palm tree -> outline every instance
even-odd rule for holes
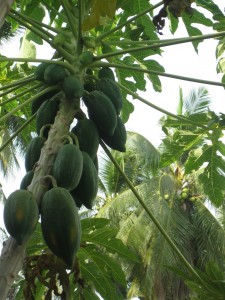
[[[199,147],[203,142],[202,140],[180,156],[180,160],[176,161],[169,166],[159,167],[165,160],[158,161],[161,153],[161,158],[168,150],[168,141],[176,134],[185,130],[185,125],[180,128],[169,128],[168,123],[173,121],[169,118],[164,118],[163,125],[167,125],[165,138],[158,150],[142,136],[132,132],[128,132],[127,152],[123,154],[114,152],[112,154],[125,173],[129,178],[151,211],[192,266],[204,271],[207,265],[212,261],[224,274],[225,270],[224,260],[225,254],[225,232],[222,223],[211,212],[208,205],[207,198],[199,184],[198,174],[185,174],[185,162],[190,152]],[[137,200],[133,194],[127,187],[123,178],[109,159],[105,158],[100,174],[103,192],[106,200],[96,216],[109,218],[112,224],[119,228],[118,237],[139,256],[141,263],[132,265],[124,264],[130,286],[128,293],[128,299],[137,296],[141,299],[188,299],[194,295],[193,284],[190,290],[178,276],[178,269],[184,275],[185,268],[176,256]],[[181,94],[178,113],[188,117],[208,113],[210,99],[206,88],[200,88],[196,90],[192,90],[186,98]],[[171,273],[171,267],[177,271]]]

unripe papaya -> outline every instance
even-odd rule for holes
[[[115,77],[113,72],[112,69],[111,69],[108,67],[103,67],[99,70],[98,77],[99,79],[104,78],[108,78],[114,81],[115,81]]]
[[[27,190],[27,188],[31,183],[34,175],[34,171],[32,170],[33,171],[28,171],[24,176],[21,181],[20,185],[20,189]]]
[[[45,101],[40,107],[37,112],[36,121],[36,130],[38,134],[39,134],[42,127],[47,124],[53,124],[56,116],[59,109],[60,99],[57,97],[50,99]]]
[[[115,109],[111,101],[103,92],[99,91],[94,91],[84,95],[83,99],[86,106],[87,106],[89,118],[95,123],[99,130],[100,130],[111,136],[112,136],[116,127],[117,121],[117,117]]]
[[[51,91],[50,91],[39,97],[32,101],[31,107],[31,111],[32,115],[37,111],[42,104],[43,103],[47,100],[50,99],[56,95],[59,91],[60,90],[53,90]],[[43,87],[39,89],[38,93],[42,91],[42,90],[46,88],[46,86]]]
[[[116,82],[108,78],[103,78],[99,80],[98,80],[96,84],[96,90],[98,90],[104,93],[112,102],[112,103],[114,106],[117,114],[119,115],[123,105],[121,90],[120,89],[116,83]]]
[[[66,76],[67,74],[65,68],[57,64],[51,64],[45,69],[44,74],[44,81],[49,85],[53,85],[58,83],[63,80]]]
[[[17,243],[20,245],[31,235],[35,228],[38,221],[39,213],[38,206],[33,195],[30,191],[20,190],[16,190],[9,196],[5,203],[3,215],[4,219],[4,223],[6,228],[8,232],[12,237],[16,239]]]
[[[44,63],[39,64],[36,68],[34,72],[34,73],[36,80],[43,81],[44,81],[44,73],[47,67],[51,65],[48,63],[42,62]]]
[[[82,151],[83,159],[83,169],[81,178],[79,183],[75,190],[73,191],[73,195],[76,200],[74,201],[77,203],[81,202],[86,208],[91,209],[93,204],[93,202],[96,197],[98,189],[98,174],[95,166],[92,160],[88,154],[86,152]]]
[[[82,174],[83,166],[83,157],[81,152],[77,146],[73,144],[64,144],[59,150],[57,154],[53,165],[52,172],[53,177],[55,178],[59,187],[62,187],[69,190],[70,191],[76,188],[80,180]]]
[[[39,159],[40,158],[41,150],[45,142],[45,138],[39,136],[34,138],[33,138],[29,144],[27,150],[25,157],[25,168],[27,172],[33,170],[34,166]]]
[[[68,99],[73,99],[82,97],[84,92],[84,87],[79,78],[76,77],[71,75],[72,76],[65,77],[63,83],[63,91],[64,91],[67,98]]]
[[[45,193],[41,203],[41,224],[43,236],[46,243],[52,252],[57,256],[64,260],[69,267],[71,267],[73,263],[75,254],[78,249],[80,245],[81,233],[81,229],[79,217],[77,209],[74,201],[72,197],[68,191],[63,188],[55,187]]]
[[[83,43],[85,47],[90,48],[95,48],[96,44],[95,41],[96,40],[92,37],[85,36],[84,38],[83,36]]]
[[[117,116],[117,125],[115,129],[114,134],[111,136],[108,135],[103,132],[100,132],[100,136],[105,143],[111,148],[118,151],[123,152],[127,151],[126,150],[126,142],[127,136],[126,129],[123,122],[119,116]]]
[[[82,119],[77,122],[77,123],[75,127],[73,127],[71,131],[77,136],[79,143],[79,147],[81,151],[84,151],[88,153],[92,159],[94,159],[96,155],[99,146],[100,140],[98,129],[93,121],[89,119]]]
[[[87,65],[93,62],[94,58],[94,56],[92,52],[88,51],[85,51],[81,53],[79,57],[79,59],[81,63],[81,64],[86,65]]]

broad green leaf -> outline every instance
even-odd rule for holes
[[[97,292],[104,298],[111,300],[117,299],[116,296],[118,296],[112,284],[110,274],[103,268],[98,263],[93,255],[93,249],[88,247],[84,248],[80,248],[77,254],[78,259],[79,257],[80,265],[81,275],[84,280],[85,280],[86,284],[94,285],[96,289]]]
[[[104,218],[86,218],[81,220],[81,227],[83,232],[86,231],[90,231],[107,226],[109,224],[109,220]]]
[[[90,15],[85,19],[82,25],[84,31],[87,31],[97,26],[98,25],[104,25],[103,17],[104,19],[105,17],[105,22],[107,22],[107,17],[113,19],[114,15],[115,15],[116,5],[116,0],[112,0],[107,2],[103,2],[100,0],[93,0],[92,3]]]
[[[168,17],[170,22],[169,27],[172,34],[174,34],[176,31],[178,27],[179,22],[179,18],[174,17],[172,13],[168,12]]]

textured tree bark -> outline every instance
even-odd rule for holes
[[[0,30],[3,25],[5,21],[5,19],[10,8],[14,1],[15,0],[0,0]]]

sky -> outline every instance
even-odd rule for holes
[[[215,52],[218,41],[214,40],[206,40],[198,46],[198,54],[194,51],[193,44],[189,43],[173,46],[165,47],[162,56],[156,56],[155,59],[165,68],[165,72],[180,75],[220,82],[222,75],[216,73],[216,62]],[[138,132],[146,137],[151,143],[157,147],[160,143],[163,135],[158,123],[163,114],[155,110],[136,100],[131,100],[135,107],[135,109],[126,125],[127,130]],[[162,93],[155,92],[149,82],[146,91],[140,94],[143,98],[175,114],[179,98],[179,88],[181,87],[186,96],[192,88],[197,88],[199,84],[163,77],[161,77],[162,87]],[[19,187],[22,177],[25,173],[24,164],[21,159],[21,170],[15,170],[13,175],[6,179],[0,177],[0,181],[3,186],[3,190],[6,196]],[[219,112],[225,113],[225,106],[223,105],[224,97],[224,88],[206,85],[213,101],[211,107],[211,109],[218,113]],[[173,37],[188,37],[184,26],[179,26],[177,32],[172,36],[169,30],[169,24],[167,20],[164,30],[162,38],[167,39]],[[16,57],[19,55],[18,50],[18,45],[13,45],[4,49],[0,49],[1,54],[11,57]],[[37,58],[51,58],[50,48],[46,47],[37,48]],[[205,27],[199,27],[205,35],[213,31]],[[220,0],[216,1],[222,10],[224,9]],[[1,217],[0,224],[1,226]]]

